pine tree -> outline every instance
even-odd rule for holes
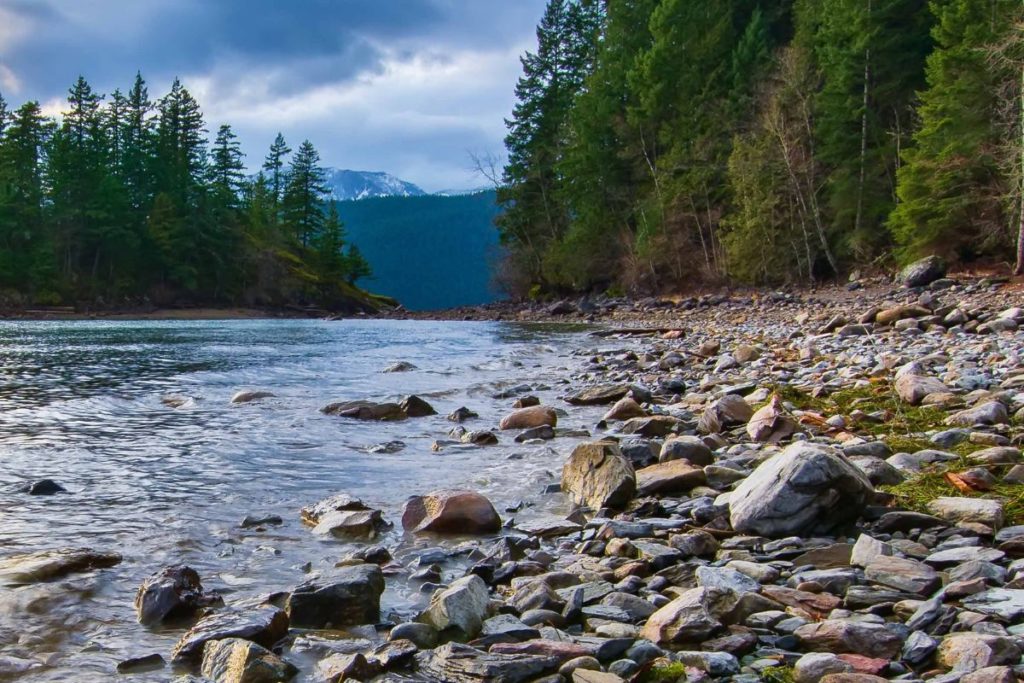
[[[537,30],[538,49],[536,53],[528,53],[521,59],[523,71],[515,90],[517,102],[511,119],[506,121],[508,158],[503,177],[505,185],[498,199],[507,209],[498,221],[504,243],[510,246],[531,280],[543,280],[543,261],[547,248],[564,234],[569,221],[568,210],[559,197],[560,179],[556,169],[563,155],[565,144],[565,124],[574,100],[593,66],[601,17],[600,3],[584,0],[550,0]]]
[[[288,147],[282,134],[279,131],[264,161],[263,169],[266,173],[266,181],[275,204],[281,202],[286,183],[285,160],[292,150]]]
[[[210,182],[214,192],[220,202],[230,209],[237,208],[244,178],[244,164],[240,144],[230,125],[224,124],[219,127],[216,138],[211,151],[209,168]]]
[[[322,230],[324,219],[321,204],[328,191],[325,181],[325,171],[320,165],[320,156],[310,141],[305,139],[292,159],[282,202],[284,221],[291,231],[298,243],[304,247],[309,246]]]
[[[927,59],[927,88],[921,95],[920,128],[914,135],[914,145],[904,152],[905,163],[898,171],[899,204],[891,215],[891,226],[904,259],[939,250],[948,256],[967,258],[987,249],[1005,248],[1008,238],[1001,199],[1006,194],[996,159],[1001,134],[996,124],[1000,75],[992,70],[986,58],[985,47],[998,42],[1002,33],[1010,30],[1012,22],[996,19],[1012,17],[1019,4],[1014,0],[932,0],[931,7],[937,21],[932,33],[937,47]]]
[[[345,269],[347,274],[346,278],[349,284],[355,284],[359,279],[371,278],[373,274],[371,266],[362,254],[357,245],[353,243],[348,246],[348,252],[345,257],[346,261]]]

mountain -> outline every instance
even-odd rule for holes
[[[491,261],[498,248],[498,232],[494,224],[500,208],[495,203],[495,192],[490,191],[454,196],[425,195],[380,197],[335,203],[345,226],[348,241],[357,245],[372,267],[374,277],[360,283],[369,290],[397,298],[408,310],[430,310],[488,303],[501,298],[491,285]]]
[[[423,190],[414,184],[403,180],[384,172],[358,171],[346,169],[327,168],[326,173],[326,180],[330,190],[330,198],[337,201],[359,200],[376,197],[398,197],[421,196],[426,194]]]

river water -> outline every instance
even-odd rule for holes
[[[96,681],[113,679],[115,663],[125,658],[169,651],[187,624],[151,630],[136,624],[131,600],[142,579],[167,565],[185,563],[198,570],[207,589],[222,592],[228,602],[300,584],[308,571],[329,567],[352,548],[338,540],[315,537],[298,519],[298,509],[330,495],[346,491],[381,509],[399,528],[385,539],[397,555],[423,541],[402,537],[398,520],[406,497],[444,487],[471,487],[490,497],[502,515],[522,498],[532,499],[557,477],[572,440],[560,439],[543,446],[518,446],[504,434],[498,447],[430,449],[434,440],[447,438],[447,413],[463,404],[481,414],[468,428],[493,428],[512,403],[494,394],[525,383],[546,403],[556,404],[566,378],[581,360],[571,352],[587,344],[584,334],[561,328],[493,323],[370,321],[237,321],[81,322],[4,322],[0,334],[0,557],[69,546],[122,553],[124,561],[113,568],[30,586],[0,587],[0,681]],[[320,414],[319,409],[333,400],[392,399],[411,392],[428,399],[440,415],[397,423],[363,423]],[[16,491],[20,485],[52,477],[68,489],[68,494],[35,497]],[[245,514],[278,514],[285,524],[262,531],[239,528]],[[389,583],[384,612],[409,610],[410,589]],[[268,390],[276,397],[250,404],[230,405],[229,398],[240,389]],[[370,445],[401,439],[407,448],[393,455],[367,453]],[[383,374],[380,370],[400,359],[417,365],[416,372]],[[170,681],[179,673],[166,668],[131,680]],[[161,401],[170,394],[189,399],[176,409]]]

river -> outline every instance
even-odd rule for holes
[[[148,630],[136,623],[131,600],[142,579],[167,565],[186,563],[198,571],[207,590],[222,592],[227,601],[287,589],[301,582],[309,569],[326,569],[352,548],[341,541],[316,537],[299,522],[298,509],[330,495],[346,491],[381,509],[397,528],[385,540],[400,560],[423,542],[401,536],[399,517],[406,497],[441,487],[471,487],[490,497],[501,514],[523,498],[533,500],[556,476],[572,442],[563,438],[542,446],[518,446],[504,434],[498,447],[430,449],[453,426],[444,415],[463,404],[481,415],[469,428],[494,427],[513,402],[494,394],[524,384],[546,403],[556,404],[565,380],[584,360],[571,352],[587,345],[586,337],[571,329],[499,323],[263,320],[259,321],[12,322],[0,326],[0,556],[57,548],[82,547],[122,553],[124,561],[116,567],[40,584],[0,588],[0,680],[82,682],[112,679],[118,660],[153,653],[167,654],[187,624]],[[393,399],[411,392],[427,399],[440,415],[397,423],[365,423],[323,415],[318,410],[332,400]],[[383,615],[407,615],[418,596],[402,582],[389,582]],[[44,478],[56,479],[69,493],[32,497],[17,490],[27,482]],[[239,528],[246,514],[280,514],[285,524],[260,531]],[[242,389],[270,390],[276,396],[251,404],[231,405],[230,396]],[[368,454],[368,447],[397,439],[407,444],[398,454]],[[132,679],[169,682],[178,674],[168,668]],[[419,370],[401,373],[380,372],[396,360],[414,363]],[[176,409],[161,400],[172,395],[187,399]]]

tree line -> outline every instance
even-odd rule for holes
[[[109,97],[96,93],[82,76],[68,91],[67,108],[58,118],[45,116],[39,103],[31,100],[12,110],[0,95],[0,297],[7,305],[78,305],[111,307],[149,303],[156,305],[239,305],[278,306],[292,304],[334,305],[353,292],[351,285],[371,272],[355,245],[346,246],[344,228],[335,208],[326,206],[325,174],[317,151],[307,139],[293,153],[280,133],[271,146],[259,174],[249,178],[238,140],[230,125],[221,125],[209,140],[199,103],[177,79],[165,96],[153,101],[140,74],[126,93],[116,89]]]
[[[833,278],[855,267],[901,263],[932,252],[962,262],[985,259],[1015,262],[1018,274],[1024,269],[1024,173],[1024,10],[1020,0],[550,0],[537,30],[538,49],[525,55],[506,141],[508,156],[498,197],[505,209],[498,223],[507,254],[499,277],[515,293],[616,288],[658,290],[710,279],[770,284]]]

